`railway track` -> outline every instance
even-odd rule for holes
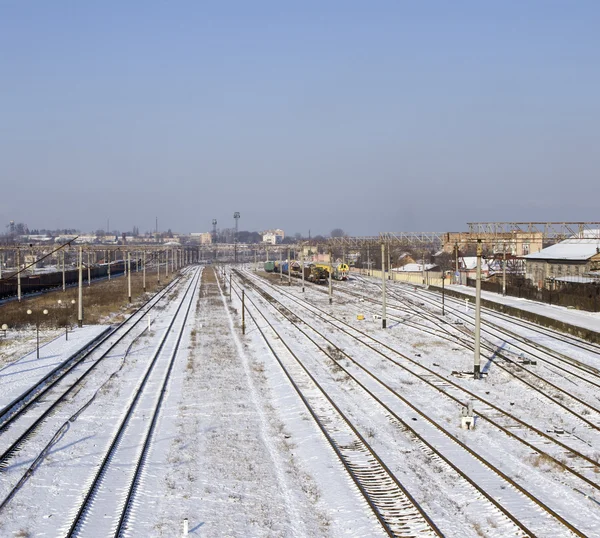
[[[335,326],[342,332],[360,342],[376,353],[425,382],[429,387],[443,394],[462,406],[466,404],[465,398],[475,401],[478,415],[508,436],[520,442],[569,472],[587,485],[597,490],[598,463],[578,451],[521,420],[474,393],[441,376],[436,372],[425,367],[393,349],[382,342],[362,333],[323,310],[308,304],[301,304],[305,308],[311,310],[325,322]],[[276,288],[278,292],[288,296],[292,295],[280,288]],[[399,356],[401,360],[395,360],[392,355]],[[294,296],[293,300],[305,303]]]
[[[504,341],[532,357],[549,364],[564,372],[568,373],[581,380],[600,388],[600,369],[575,359],[548,346],[535,341],[504,326],[491,322],[489,318],[493,318],[499,320],[503,323],[521,327],[527,331],[552,339],[562,345],[567,344],[571,347],[590,353],[600,359],[600,346],[583,341],[565,333],[561,333],[521,320],[507,316],[490,309],[482,308],[482,313],[487,317],[481,331],[487,332],[490,336]],[[421,290],[417,293],[402,285],[402,296],[392,288],[388,290],[390,296],[404,302],[410,297],[414,300],[411,305],[415,306],[414,301],[425,302],[435,309],[440,309],[439,299],[435,293],[427,290]],[[456,299],[451,297],[446,299],[445,309],[464,323],[474,325],[474,319],[462,311],[463,305]],[[371,282],[363,281],[380,288],[378,284]],[[553,358],[551,362],[547,357]]]
[[[461,405],[466,405],[465,397],[473,401],[479,402],[478,412],[482,418],[497,426],[501,426],[498,417],[504,417],[504,431],[510,435],[519,434],[518,438],[528,446],[550,458],[558,466],[574,472],[580,478],[597,490],[599,486],[598,473],[600,464],[597,459],[580,452],[597,445],[574,438],[579,450],[570,446],[499,407],[484,397],[441,375],[433,369],[425,367],[422,363],[400,353],[388,345],[358,330],[342,320],[335,319],[335,324],[341,331],[350,335],[355,334],[354,338],[394,363],[401,368],[420,378]],[[312,310],[323,319],[331,323],[330,316],[325,310],[306,304],[301,305]],[[571,409],[566,409],[567,412],[581,420],[587,428],[595,425],[581,417]],[[526,383],[528,387],[546,397],[548,395],[532,384]],[[557,452],[552,453],[549,443],[558,447]],[[399,362],[393,356],[385,354],[381,349],[401,358]],[[529,433],[535,433],[537,439],[531,439]],[[508,373],[521,380],[515,373],[509,370]],[[562,410],[566,407],[563,403],[557,403]],[[287,294],[293,301],[297,298]],[[278,289],[281,293],[286,294],[283,289]],[[378,347],[369,345],[369,341]],[[491,351],[498,351],[490,348]],[[487,409],[488,413],[483,412]]]
[[[313,342],[323,353],[327,354],[327,348],[332,348],[358,368],[354,373],[343,367],[339,359],[330,355],[330,359],[375,400],[384,407],[385,411],[413,435],[426,445],[427,450],[431,450],[437,458],[445,461],[463,479],[468,481],[485,498],[516,525],[519,531],[527,535],[544,535],[540,530],[552,525],[547,518],[553,519],[555,526],[560,532],[580,536],[586,536],[548,506],[457,439],[438,423],[418,410],[416,407],[362,366],[349,355],[340,349],[332,339],[326,336],[305,319],[298,318],[296,314],[289,311],[288,307],[260,288],[259,292],[278,313],[286,317],[291,324]],[[401,400],[412,412],[417,411],[425,421],[409,424],[410,419],[404,419],[390,406],[383,402],[388,396],[376,396],[374,392],[382,388]],[[306,331],[314,332],[325,343],[320,345]],[[457,444],[465,452],[457,455]],[[360,381],[356,373],[361,371],[364,379]],[[503,498],[503,504],[495,502],[498,498]],[[255,286],[254,282],[245,281],[248,285]],[[280,333],[277,340],[283,339]]]
[[[585,368],[575,372],[556,364],[544,357],[514,343],[514,340],[505,340],[499,335],[500,343],[489,338],[482,338],[481,349],[488,352],[491,359],[502,359],[494,362],[498,368],[536,392],[570,415],[584,427],[600,432],[600,408],[574,393],[573,383],[580,381],[587,383],[595,389],[600,388],[600,378],[597,378],[595,372]],[[418,330],[460,345],[470,350],[474,349],[474,334],[463,326],[455,326],[443,318],[422,308],[423,304],[420,294],[417,301],[408,301],[404,298],[399,298],[404,306],[397,307],[393,302],[388,301],[388,311],[399,308],[423,319],[425,323],[417,323],[412,320],[388,314],[388,319],[414,328]],[[520,362],[514,352],[507,353],[504,347],[505,343],[558,369],[559,373],[569,384],[566,388],[536,373]],[[342,292],[373,304],[381,305],[377,300],[349,290],[342,290]],[[457,308],[453,314],[464,323],[473,322]],[[522,340],[524,346],[537,346],[534,342],[527,341],[519,335],[514,335]],[[554,357],[558,354],[552,350],[544,347],[544,351]],[[492,330],[486,329],[487,323],[481,333],[493,334]],[[396,293],[390,291],[389,295],[398,298]],[[377,284],[368,281],[369,284],[379,288]],[[575,368],[581,363],[575,363]]]
[[[202,270],[196,270],[175,313],[162,337],[144,374],[129,403],[113,437],[93,477],[66,533],[68,537],[83,535],[120,537],[126,533],[131,510],[134,504],[155,429],[189,314],[195,299]]]
[[[304,365],[299,357],[286,343],[282,336],[253,300],[248,298],[253,310],[247,311],[256,325],[263,339],[346,470],[388,535],[393,537],[424,536],[442,536],[441,532],[408,491],[398,480],[348,418],[333,401],[317,380]],[[260,316],[266,324],[264,328],[257,322],[256,315]]]
[[[2,417],[2,427],[0,431],[0,472],[7,471],[11,458],[27,449],[28,444],[43,427],[50,439],[42,450],[37,449],[37,454],[31,454],[32,463],[21,476],[4,478],[0,484],[0,512],[9,503],[43,460],[49,449],[65,429],[64,419],[56,415],[59,409],[73,397],[103,363],[121,356],[123,363],[135,341],[147,330],[142,323],[146,317],[180,282],[176,279],[139,308],[128,318],[102,339],[81,354],[67,360],[11,404],[5,407]],[[52,424],[45,424],[52,419]]]
[[[600,432],[600,408],[575,393],[573,383],[584,383],[594,390],[600,389],[600,375],[598,370],[530,340],[507,329],[497,326],[491,326],[487,321],[482,326],[482,333],[489,336],[482,338],[482,348],[490,353],[490,357],[501,358],[502,362],[495,362],[497,367],[539,393],[589,428]],[[448,323],[431,312],[423,311],[414,301],[406,308],[412,308],[413,312],[434,325],[437,330],[437,334],[444,333],[452,340],[471,350],[474,348],[472,331],[467,330],[464,325],[456,326]],[[551,371],[570,383],[566,388],[537,373],[520,362],[517,352],[526,353],[529,361],[535,359],[551,368]],[[458,309],[451,309],[451,313],[464,324],[474,322]],[[406,300],[392,291],[390,295],[402,301],[406,306]],[[505,350],[505,345],[512,347],[510,354]]]

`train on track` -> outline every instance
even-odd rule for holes
[[[62,287],[63,283],[63,275],[62,271],[56,271],[52,272],[21,276],[21,293],[24,295],[43,292],[48,290]],[[18,284],[16,276],[0,279],[0,300],[18,296]],[[106,278],[108,275],[108,264],[100,264],[90,267],[90,276],[92,280]],[[70,286],[78,283],[79,273],[78,269],[70,269],[65,271],[65,285]],[[111,263],[110,267],[111,276],[117,276],[122,275],[125,271],[125,263],[121,261]],[[87,267],[83,272],[84,279],[87,280]]]
[[[267,261],[264,265],[264,271],[269,272],[288,274],[288,266],[290,275],[297,278],[301,278],[304,271],[304,277],[307,281],[322,284],[326,283],[329,278],[330,265],[321,263],[311,263],[303,264],[298,261],[281,261]],[[335,263],[332,268],[332,278],[336,280],[343,281],[348,279],[349,269],[348,265],[344,263]]]

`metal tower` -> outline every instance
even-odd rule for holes
[[[238,230],[238,222],[240,217],[240,213],[238,212],[234,212],[235,225],[234,246],[234,262],[237,263],[237,250]]]

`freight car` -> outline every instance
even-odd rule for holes
[[[293,261],[290,267],[291,275],[297,278],[302,278],[302,272],[304,272],[304,280],[308,280],[311,272],[311,268],[310,264],[303,266],[299,261]]]
[[[63,275],[62,271],[54,271],[56,272],[45,273],[34,275],[21,275],[21,291],[22,295],[37,293],[56,288],[62,287],[63,281]],[[0,280],[0,300],[18,296],[18,285],[16,276]],[[108,264],[101,264],[90,267],[90,276],[92,280],[106,278],[108,274]],[[78,269],[65,270],[65,285],[68,286],[78,283],[79,273]],[[119,276],[125,272],[125,265],[123,261],[111,263],[111,276]],[[87,281],[87,269],[84,269],[83,276]]]
[[[273,272],[275,267],[275,262],[273,261],[266,261],[264,264],[264,270],[267,272]]]

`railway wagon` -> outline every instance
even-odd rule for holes
[[[275,268],[275,262],[273,261],[266,261],[264,264],[264,270],[267,272],[273,272]]]
[[[34,275],[26,275],[21,277],[21,291],[22,295],[42,292],[50,289],[62,287],[63,279],[62,271],[56,271],[49,273],[45,273]],[[0,281],[0,299],[18,296],[18,287],[17,276]],[[108,271],[108,264],[96,265],[90,268],[90,277],[94,280],[107,277]],[[79,275],[78,269],[70,269],[65,271],[65,284],[68,286],[78,283]],[[111,276],[117,276],[123,274],[125,270],[125,265],[123,261],[111,263]],[[83,279],[87,281],[87,268],[83,268]]]
[[[288,271],[288,261],[284,261],[280,262],[281,261],[275,261],[274,264],[274,272],[278,273],[282,272],[283,274],[287,275]]]
[[[307,281],[310,275],[311,269],[310,265],[304,265],[297,261],[292,262],[290,267],[291,275],[297,278],[302,278],[302,272],[304,272],[304,277]]]

